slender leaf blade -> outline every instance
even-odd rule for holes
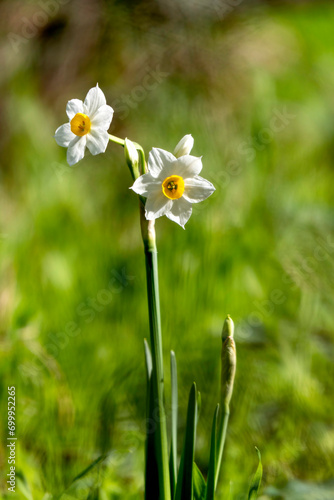
[[[76,481],[87,475],[91,470],[103,461],[106,457],[106,455],[101,455],[103,456],[100,456],[95,460],[85,469],[80,473],[73,479],[72,484]]]
[[[194,461],[193,468],[193,474],[194,496],[194,500],[205,500],[206,490],[206,483],[200,470],[195,462]]]
[[[187,414],[186,431],[181,459],[177,481],[175,500],[193,500],[193,468],[195,447],[197,412],[197,392],[196,385],[194,382],[190,391]]]
[[[176,486],[177,470],[177,430],[178,408],[178,394],[177,371],[177,366],[175,354],[172,350],[170,359],[171,363],[171,438],[170,461],[170,473],[171,495],[172,500],[174,499],[175,490]]]
[[[262,464],[260,451],[256,447],[257,455],[258,453],[259,463],[257,469],[252,480],[248,495],[248,500],[254,500],[257,498],[259,489],[261,484],[262,476],[263,472],[263,468]]]
[[[16,480],[18,489],[25,499],[29,500],[33,500],[33,497],[28,483],[26,478],[23,473],[24,472],[18,471],[16,473]]]
[[[146,339],[144,339],[145,360],[146,372],[147,377],[147,381],[149,381],[151,377],[152,373],[152,368],[153,366],[152,361],[152,357],[151,353],[150,348]]]
[[[206,495],[206,500],[214,500],[215,496],[215,482],[217,461],[216,459],[217,449],[216,451],[217,437],[217,422],[219,410],[219,403],[216,407],[213,419],[212,429],[211,436],[211,443],[209,464]]]

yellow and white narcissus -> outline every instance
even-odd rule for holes
[[[77,99],[73,99],[67,102],[66,112],[69,119],[69,123],[64,124],[57,129],[55,133],[55,139],[58,145],[68,148],[67,153],[67,161],[70,165],[74,165],[84,157],[85,148],[87,147],[92,154],[96,155],[105,151],[109,140],[108,130],[113,116],[113,108],[106,104],[106,99],[104,94],[98,85],[89,90],[84,101]]]
[[[192,204],[203,201],[213,193],[215,189],[212,183],[197,175],[201,172],[202,166],[201,158],[186,154],[177,158],[172,154],[164,150],[157,148],[153,148],[149,154],[148,163],[148,168],[149,172],[140,176],[134,183],[131,189],[146,198],[145,209],[145,215],[147,220],[153,220],[164,215],[184,228],[192,213]]]

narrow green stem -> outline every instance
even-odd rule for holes
[[[140,219],[142,236],[144,245],[147,283],[147,290],[152,361],[153,404],[157,406],[155,413],[155,450],[158,467],[160,498],[159,500],[171,500],[170,480],[169,473],[168,454],[167,433],[166,416],[164,406],[164,386],[163,363],[162,341],[158,274],[157,251],[156,246],[154,221],[148,221],[145,217],[145,199],[139,195]],[[143,148],[137,143],[133,143],[138,151],[141,162],[141,171],[130,166],[130,170],[134,180],[141,174],[147,173],[147,167]],[[112,135],[108,135],[110,140],[124,147],[125,141]]]
[[[216,489],[219,477],[224,448],[226,437],[227,428],[229,419],[230,411],[229,406],[230,405],[226,404],[222,406],[222,413],[220,421],[217,444],[217,463],[216,468],[215,485],[215,489]]]
[[[124,140],[113,135],[109,134],[109,140],[113,142],[122,146],[124,146]]]
[[[159,481],[161,496],[161,500],[170,500],[171,497],[170,486],[167,437],[166,416],[164,408],[164,386],[163,363],[162,338],[161,330],[160,307],[158,275],[158,270],[157,251],[156,247],[154,221],[147,221],[145,217],[145,209],[141,200],[140,203],[141,226],[144,245],[146,269],[148,305],[149,313],[150,336],[153,368],[152,373],[154,402],[157,406],[156,417],[155,447],[159,473]]]

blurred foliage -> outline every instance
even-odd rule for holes
[[[177,352],[180,387],[180,431],[184,430],[187,395],[194,378],[202,395],[196,460],[205,474],[209,456],[210,425],[219,393],[220,334],[224,318],[229,312],[236,323],[238,366],[221,481],[234,498],[244,498],[256,464],[255,444],[261,451],[264,468],[263,498],[290,499],[333,498],[334,442],[333,407],[334,350],[333,283],[334,225],[333,210],[334,62],[333,39],[334,6],[329,2],[228,2],[166,2],[59,1],[28,2],[7,0],[0,3],[1,32],[0,120],[0,235],[1,239],[0,324],[1,435],[5,444],[7,386],[17,386],[17,465],[20,476],[14,498],[69,498],[138,499],[143,491],[145,384],[143,338],[148,335],[143,254],[139,228],[136,197],[128,190],[131,182],[120,147],[110,144],[105,155],[88,156],[72,169],[66,165],[65,152],[53,139],[55,129],[66,121],[65,104],[70,98],[81,98],[98,81],[115,111],[110,133],[137,141],[148,151],[154,145],[171,151],[182,136],[190,132],[195,138],[194,154],[203,156],[203,175],[216,185],[216,194],[195,208],[185,231],[165,218],[157,220],[167,403],[169,396],[169,350]],[[4,499],[6,495],[7,448],[0,448],[0,465]],[[80,479],[72,480],[100,456],[107,456]]]

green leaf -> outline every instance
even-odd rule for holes
[[[206,488],[206,483],[201,472],[195,462],[194,461],[193,468],[193,476],[194,496],[194,500],[205,500]]]
[[[87,498],[87,500],[99,500],[100,497],[99,492],[99,488],[97,487],[93,487],[90,492]]]
[[[216,456],[217,452],[216,448],[217,438],[217,421],[219,409],[219,404],[217,404],[214,415],[212,427],[211,438],[210,456],[208,474],[206,495],[205,500],[214,500],[215,496],[215,487],[216,467],[217,463]]]
[[[202,403],[201,394],[199,390],[197,393],[197,409],[196,424],[195,424],[197,429],[197,425],[199,418],[201,410]]]
[[[177,371],[177,367],[175,353],[171,350],[171,435],[170,464],[170,473],[171,495],[172,500],[173,500],[175,492],[177,473],[177,429],[178,407],[178,394]]]
[[[144,339],[145,358],[145,362],[147,379],[148,381],[151,377],[152,371],[152,358],[150,349],[148,343],[146,339]]]
[[[73,479],[72,484],[76,481],[80,479],[86,475],[95,467],[103,461],[106,457],[106,455],[102,455],[95,460],[85,469],[80,473]]]
[[[249,491],[248,496],[248,500],[255,500],[257,497],[261,482],[263,470],[260,451],[256,447],[257,455],[258,453],[259,462],[258,466],[253,478]]]
[[[195,446],[197,414],[197,392],[196,385],[194,382],[190,391],[188,406],[185,438],[178,475],[175,500],[193,500],[193,469]]]
[[[17,486],[20,491],[24,497],[28,500],[33,500],[33,499],[27,480],[23,473],[24,472],[18,471],[16,473],[16,478]]]

